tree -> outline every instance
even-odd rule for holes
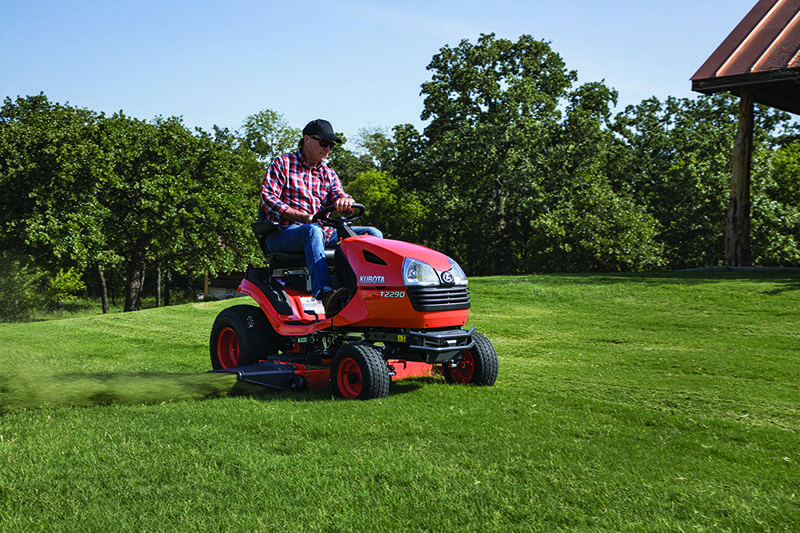
[[[148,123],[117,114],[103,122],[104,151],[115,164],[99,194],[101,204],[113,214],[104,230],[126,269],[125,311],[138,309],[147,268],[157,266],[197,274],[244,267],[252,257],[252,239],[248,233],[257,191],[252,185],[252,177],[241,170],[252,170],[255,156],[250,151],[236,153],[204,134],[192,135],[177,118],[161,119]]]
[[[473,271],[498,273],[509,269],[509,253],[516,245],[508,238],[507,215],[509,193],[519,188],[537,172],[537,156],[550,144],[549,137],[560,117],[559,103],[576,78],[576,72],[567,70],[563,59],[546,43],[525,35],[516,42],[495,38],[494,34],[482,34],[475,45],[464,39],[456,48],[443,47],[428,66],[433,78],[421,86],[425,96],[422,120],[431,120],[424,132],[427,138],[428,174],[434,189],[429,196],[438,203],[439,219],[437,225],[463,228],[459,235],[471,242],[487,241],[487,253],[470,249],[470,255],[476,259],[465,262]],[[458,255],[466,256],[466,249]]]
[[[400,188],[406,191],[413,192],[423,191],[429,187],[426,165],[426,140],[418,130],[411,124],[396,125],[392,130],[392,138],[386,140],[386,146],[369,152],[372,157],[378,160],[378,168],[397,178]]]
[[[82,271],[106,246],[101,223],[105,213],[97,198],[98,184],[106,171],[108,162],[98,145],[98,115],[88,110],[50,102],[44,95],[15,99],[6,98],[0,114],[0,218],[3,229],[0,240],[6,249],[15,249],[32,256],[40,268],[44,268],[54,275],[61,269],[76,268]]]
[[[635,199],[608,186],[606,172],[613,145],[609,122],[618,93],[601,82],[591,82],[572,88],[578,76],[547,43],[525,35],[514,42],[482,34],[474,45],[464,39],[456,48],[444,47],[431,61],[432,80],[423,84],[422,91],[425,96],[422,118],[431,120],[424,132],[424,172],[410,172],[420,187],[434,229],[449,228],[441,237],[427,236],[440,247],[460,258],[470,273],[520,272],[543,267],[537,261],[555,265],[541,251],[530,247],[547,241],[562,249],[569,248],[574,236],[546,231],[555,221],[568,232],[580,226],[584,209],[616,207],[622,211],[604,225],[604,242],[624,242],[632,230],[636,236],[652,238],[653,219],[643,215]],[[651,268],[659,262],[657,244],[643,242],[644,254],[611,253],[607,255],[568,253],[570,269],[623,268]],[[477,242],[487,243],[477,250],[473,244]],[[398,176],[400,184],[408,179]]]
[[[46,274],[41,271],[29,257],[21,256],[9,250],[1,250],[0,255],[0,322],[22,320],[29,319],[43,303],[44,299],[40,286]]]
[[[380,229],[386,237],[401,240],[413,240],[418,233],[424,211],[422,205],[414,195],[409,194],[400,188],[397,180],[385,172],[370,170],[360,174],[358,178],[349,184],[348,191],[359,203],[363,203],[368,208],[365,216],[359,220],[359,224],[372,225]]]
[[[0,222],[4,230],[0,237],[3,247],[33,256],[38,266],[49,269],[55,289],[78,286],[73,274],[93,265],[104,288],[106,270],[122,267],[125,271],[126,310],[138,309],[146,270],[163,268],[193,274],[243,268],[255,258],[255,248],[248,224],[254,217],[258,188],[253,186],[253,176],[261,173],[256,155],[228,132],[217,129],[214,138],[203,132],[192,133],[176,118],[159,118],[151,123],[116,114],[108,118],[86,110],[50,103],[44,95],[5,101],[0,116]]]
[[[781,147],[772,153],[765,171],[755,174],[753,184],[753,226],[754,262],[761,265],[778,266],[800,266],[800,141],[794,141]]]
[[[657,237],[665,246],[665,254],[671,268],[686,268],[716,264],[724,254],[724,237],[732,144],[736,124],[730,120],[736,113],[733,101],[722,96],[694,100],[669,98],[663,103],[653,97],[619,114],[613,127],[620,143],[609,174],[616,188],[638,199],[662,225]]]
[[[375,127],[360,129],[355,143],[358,151],[362,153],[375,170],[382,170],[382,166],[388,159],[392,141],[385,128]]]
[[[531,222],[533,230],[530,244],[531,256],[529,260],[531,269],[566,272],[593,271],[598,272],[658,269],[663,264],[662,247],[655,239],[658,226],[653,217],[631,199],[619,196],[604,182],[595,182],[571,195],[556,208]]]
[[[565,118],[552,134],[552,143],[547,152],[546,178],[532,182],[530,190],[522,191],[514,204],[521,207],[517,217],[521,241],[529,243],[519,255],[527,271],[591,271],[646,270],[656,268],[664,262],[661,256],[663,246],[655,241],[657,222],[632,196],[613,189],[605,172],[612,157],[613,134],[608,127],[612,106],[616,101],[617,93],[600,82],[589,82],[568,93]]]
[[[269,109],[265,109],[247,117],[242,127],[243,131],[242,136],[243,145],[254,153],[258,155],[259,161],[266,166],[277,156],[296,149],[298,140],[301,136],[301,130],[290,126],[281,114]]]
[[[637,199],[659,223],[661,228],[656,237],[665,247],[665,254],[670,268],[689,268],[719,264],[724,257],[724,240],[731,175],[732,151],[738,113],[737,101],[733,96],[723,93],[691,100],[668,97],[664,103],[653,97],[627,109],[615,118],[612,128],[615,133],[614,157],[610,158],[608,174],[615,189]],[[753,169],[754,182],[758,182],[779,140],[787,136],[789,116],[785,113],[759,105],[755,117]],[[771,233],[757,229],[758,221],[770,219],[769,208],[775,205],[758,197],[760,189],[754,183],[754,235],[763,243],[754,245],[763,249],[770,248]]]

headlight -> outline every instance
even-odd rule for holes
[[[426,263],[412,258],[405,258],[403,265],[403,277],[405,285],[410,286],[433,286],[439,284],[439,278],[434,269]]]
[[[450,273],[453,275],[454,280],[454,284],[459,285],[467,285],[468,281],[466,276],[464,272],[458,264],[452,259],[448,257],[451,267]]]
[[[450,265],[450,270],[444,271],[438,271],[428,264],[417,259],[409,258],[405,258],[403,265],[403,278],[406,286],[438,286],[441,282],[445,285],[467,285],[468,281],[464,272],[458,264],[453,259],[448,258]]]

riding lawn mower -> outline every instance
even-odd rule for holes
[[[329,207],[315,214],[312,221],[335,227],[339,243],[325,252],[333,286],[339,298],[328,304],[328,316],[321,302],[312,296],[304,253],[267,253],[263,236],[278,228],[271,222],[256,222],[251,225],[266,259],[267,267],[248,269],[237,290],[250,297],[259,305],[234,305],[221,311],[214,322],[210,340],[212,371],[235,373],[241,381],[279,390],[303,390],[309,387],[332,387],[334,394],[345,399],[370,399],[387,397],[391,380],[442,373],[448,383],[493,386],[498,372],[498,358],[492,343],[474,328],[465,329],[470,305],[467,278],[456,262],[443,254],[419,245],[367,235],[356,235],[350,225],[364,214],[364,206],[356,203],[346,216]]]

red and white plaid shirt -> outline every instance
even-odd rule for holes
[[[300,150],[276,157],[268,167],[262,186],[260,208],[264,220],[279,223],[284,227],[298,223],[279,218],[281,214],[289,207],[304,213],[313,214],[325,207],[331,206],[339,198],[348,197],[335,171],[322,162],[312,168],[305,166]],[[334,228],[324,227],[328,239],[333,234]]]

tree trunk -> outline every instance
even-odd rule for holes
[[[125,293],[125,300],[124,311],[127,312],[135,311],[141,308],[141,295],[144,285],[145,273],[144,262],[140,260],[136,262],[132,260],[129,264],[127,270],[127,277]]]
[[[114,290],[115,284],[115,272],[113,268],[109,277],[110,284],[109,282],[110,289],[109,291],[111,299],[111,304],[116,307],[117,303],[116,299],[117,295],[116,291]]]
[[[157,267],[156,291],[156,307],[158,308],[162,307],[161,295],[162,275],[161,267]]]
[[[750,89],[744,88],[740,96],[738,129],[734,149],[732,169],[732,182],[728,214],[728,221],[726,231],[726,266],[751,266],[752,260],[750,233],[750,180],[752,153],[754,120],[753,99]]]
[[[101,293],[102,309],[103,314],[106,314],[110,311],[109,306],[108,293],[106,281],[104,271],[102,265],[98,262],[96,265],[96,269],[100,284],[101,289]]]
[[[498,215],[497,223],[494,229],[494,236],[492,245],[491,262],[491,275],[497,275],[507,273],[509,269],[509,252],[507,245],[503,238],[506,224],[505,217],[505,204],[506,198],[502,182],[496,180],[497,189],[494,196],[495,208]]]
[[[169,307],[170,303],[170,272],[168,268],[163,275],[165,276],[164,283],[164,305]]]

